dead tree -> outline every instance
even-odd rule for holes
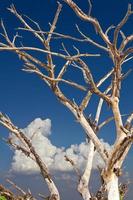
[[[78,190],[84,200],[97,199],[120,200],[120,195],[118,179],[121,174],[122,165],[132,144],[133,138],[133,126],[132,128],[133,113],[127,117],[126,123],[123,121],[120,109],[119,107],[121,87],[121,83],[125,75],[122,71],[123,64],[132,58],[133,48],[130,44],[133,40],[133,35],[125,36],[121,29],[133,13],[130,3],[128,6],[127,12],[118,25],[114,27],[111,26],[104,32],[98,20],[91,16],[91,3],[89,0],[90,9],[89,14],[84,12],[71,0],[63,0],[75,13],[80,19],[93,25],[94,29],[94,34],[98,34],[104,43],[104,46],[87,36],[77,27],[77,31],[81,34],[81,38],[79,38],[61,33],[55,31],[59,15],[62,9],[62,5],[59,2],[57,10],[49,31],[44,31],[40,28],[39,24],[31,20],[27,22],[24,16],[20,15],[13,4],[8,10],[15,15],[22,25],[22,27],[17,28],[21,31],[25,31],[30,32],[33,37],[37,38],[42,47],[17,45],[16,40],[19,36],[17,33],[11,40],[3,22],[0,23],[3,30],[2,37],[0,44],[0,51],[10,51],[16,53],[20,59],[24,62],[24,71],[31,73],[35,73],[44,83],[48,85],[51,90],[62,104],[67,107],[74,116],[81,126],[90,140],[88,141],[89,152],[87,156],[88,160],[83,174],[80,175],[75,163],[70,158],[66,158],[73,166],[77,173],[79,178]],[[95,82],[91,71],[88,62],[86,62],[87,57],[97,57],[101,54],[81,53],[79,49],[75,47],[77,53],[72,55],[62,44],[65,53],[52,51],[51,43],[55,39],[60,38],[72,40],[79,42],[83,42],[90,43],[98,49],[102,49],[112,60],[113,65],[112,70],[107,72],[105,68],[105,76],[100,79],[97,83]],[[60,200],[59,192],[51,176],[47,167],[35,150],[30,139],[16,126],[12,122],[7,116],[1,113],[0,116],[0,123],[19,139],[23,145],[18,145],[14,143],[11,136],[8,140],[8,142],[12,147],[21,151],[27,156],[34,160],[38,166],[42,175],[48,186],[50,194],[49,199],[52,200]],[[95,148],[97,150],[104,162],[105,166],[101,171],[102,185],[95,198],[92,196],[90,190],[90,178]],[[116,136],[116,140],[110,153],[103,145],[98,137],[98,131],[111,120],[115,120]],[[83,92],[84,96],[79,105],[73,100],[72,100],[63,93],[60,86],[63,84],[68,85]],[[93,98],[93,93],[99,97],[99,103],[96,112],[95,119],[86,118],[85,113],[91,98]],[[63,78],[65,73],[70,65],[76,74],[76,70],[80,70],[84,80],[84,85],[74,81]],[[101,124],[99,124],[99,120],[102,106],[105,101],[112,111],[112,117],[106,120]],[[54,57],[58,57],[64,60],[64,64],[58,74],[56,72],[57,64]],[[32,52],[38,52],[46,56],[46,61],[43,62],[36,57],[32,55]],[[110,83],[104,92],[99,87],[110,78]],[[109,32],[111,29],[114,33],[113,40],[109,38]],[[118,43],[119,36],[123,37],[120,46]]]

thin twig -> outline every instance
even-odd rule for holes
[[[87,22],[91,22],[89,23],[93,24],[94,27],[96,31],[101,37],[105,43],[109,46],[110,46],[110,42],[108,38],[103,31],[97,19],[87,15],[75,4],[77,3],[75,3],[71,0],[64,0],[72,9],[80,19],[85,21]]]
[[[23,194],[21,195],[26,195],[26,193],[23,189],[22,191],[22,188],[21,188],[16,184],[12,181],[8,179],[5,180],[9,183],[16,189],[21,193]]]
[[[77,24],[76,27],[81,36],[86,40],[84,41],[86,41],[99,48],[104,50],[108,52],[109,50],[109,49],[102,45],[96,42],[87,36],[82,32],[78,26]]]
[[[80,176],[80,172],[73,160],[71,159],[66,155],[64,156],[66,161],[70,163],[74,169],[79,179],[80,179],[81,175]]]
[[[34,35],[34,36],[38,38],[41,42],[42,43],[44,44],[44,38],[42,38],[42,36],[35,32],[34,31],[34,30],[23,18],[17,11],[14,5],[13,4],[7,9],[16,16],[24,26],[25,27],[30,30],[32,30],[32,32]]]
[[[89,9],[88,16],[92,15],[91,14],[92,6],[91,0],[88,0],[89,5]]]

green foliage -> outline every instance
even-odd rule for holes
[[[7,200],[4,196],[0,195],[0,200]]]

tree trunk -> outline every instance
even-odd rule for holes
[[[106,181],[107,191],[108,196],[108,200],[120,200],[119,190],[118,183],[118,178],[114,173],[109,177],[111,178],[106,178],[108,179],[104,181]]]

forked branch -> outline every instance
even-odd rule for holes
[[[97,19],[94,18],[89,15],[89,16],[82,11],[76,4],[77,3],[75,3],[71,0],[63,0],[71,7],[78,17],[79,17],[83,20],[87,22],[91,22],[89,23],[93,24],[94,27],[96,31],[101,37],[108,47],[109,45],[110,47],[110,42],[107,36],[103,31]]]

